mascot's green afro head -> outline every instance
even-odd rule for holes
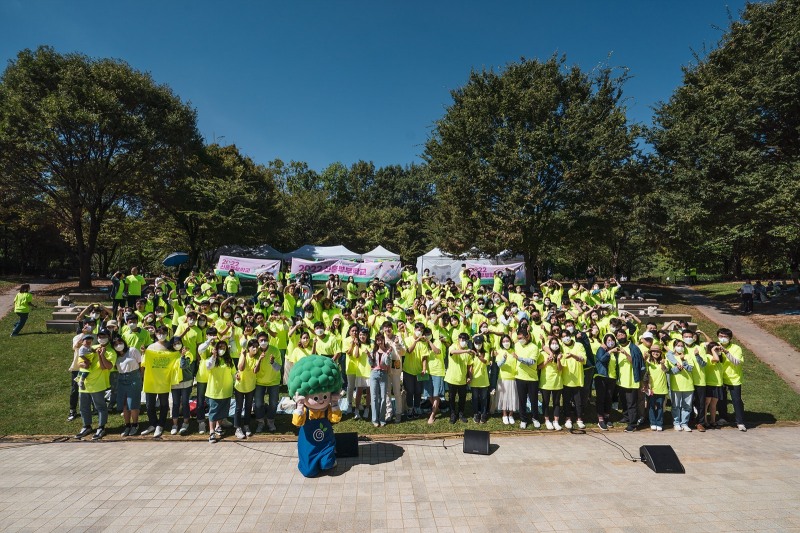
[[[297,395],[308,396],[312,394],[327,392],[337,392],[341,390],[342,382],[339,367],[329,356],[312,355],[301,358],[292,368],[289,375],[288,388],[290,397]]]

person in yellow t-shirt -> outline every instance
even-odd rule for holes
[[[167,337],[167,329],[163,326],[156,330],[156,342],[149,345],[144,352],[141,365],[143,372],[143,390],[145,394],[149,426],[140,433],[144,436],[152,433],[154,438],[160,438],[165,427],[169,403],[169,398],[175,374],[175,366],[181,356],[180,352],[174,350],[172,343]],[[155,410],[158,402],[158,414]]]
[[[234,392],[234,379],[236,372],[236,367],[230,354],[228,342],[221,340],[216,343],[214,352],[207,360],[205,364],[208,371],[208,383],[206,393],[209,405],[209,443],[215,443],[223,437],[222,421],[227,419],[230,408],[231,398]]]
[[[19,286],[19,291],[14,297],[14,312],[17,316],[17,321],[14,325],[14,329],[11,330],[11,336],[16,337],[22,329],[22,328],[28,320],[28,316],[31,311],[31,307],[36,307],[33,303],[33,296],[31,293],[31,286],[26,283]]]
[[[228,276],[224,279],[223,283],[224,291],[227,297],[235,297],[240,291],[241,286],[241,282],[235,271],[231,269],[228,273]]]
[[[277,346],[269,344],[269,337],[266,332],[262,332],[257,335],[258,348],[256,365],[254,369],[256,380],[255,396],[254,400],[256,421],[257,421],[256,434],[264,431],[265,415],[268,432],[276,432],[275,417],[277,410],[279,391],[281,380],[281,368],[283,357],[281,350]],[[265,398],[268,398],[268,403],[265,407]]]
[[[241,440],[253,435],[250,425],[250,420],[257,381],[255,369],[259,361],[258,356],[259,345],[257,339],[250,339],[242,350],[238,362],[237,371],[235,375],[234,394],[235,400],[234,425],[236,438]]]
[[[576,416],[576,424],[579,429],[586,429],[583,420],[583,402],[582,395],[584,387],[584,365],[587,360],[587,354],[584,345],[575,341],[569,330],[565,329],[561,334],[562,363],[563,399],[566,421],[564,426],[568,429],[572,429],[571,411],[574,409]]]
[[[563,388],[562,367],[563,355],[558,337],[549,336],[543,343],[542,347],[545,353],[539,366],[540,374],[540,389],[542,393],[542,406],[544,413],[545,425],[547,429],[559,431],[563,427],[559,424],[560,412],[560,401]]]
[[[526,429],[531,422],[536,429],[540,428],[538,402],[539,379],[538,374],[538,367],[542,360],[542,356],[538,345],[531,338],[530,332],[527,328],[521,327],[517,330],[517,340],[515,352],[516,366],[515,379],[519,405],[520,421],[520,429]],[[531,406],[531,412],[526,408],[529,401]]]
[[[468,347],[462,348],[460,344],[456,346],[450,346],[448,350],[441,347],[441,343],[437,344],[442,352],[448,351],[448,364],[445,372],[444,381],[448,384],[449,390],[449,400],[451,412],[450,417],[450,423],[453,424],[458,420],[465,423],[467,422],[465,411],[466,396],[471,364],[472,355]]]
[[[643,353],[644,358],[647,371],[647,385],[645,388],[645,393],[648,409],[648,413],[650,424],[650,429],[654,431],[662,431],[664,420],[664,401],[668,392],[668,381],[667,376],[668,370],[662,352],[661,347],[658,343],[653,342],[650,347],[648,353]]]
[[[717,423],[725,424],[724,418],[727,414],[727,393],[730,392],[735,414],[735,423],[740,431],[747,431],[744,422],[744,407],[741,394],[743,379],[743,368],[744,358],[742,348],[738,345],[732,342],[733,334],[729,328],[721,328],[717,331],[718,341],[721,347],[721,352],[723,363],[723,375],[724,393],[718,404],[720,418]]]
[[[93,404],[99,415],[98,428],[91,439],[98,440],[105,436],[105,427],[108,417],[108,410],[104,392],[110,388],[110,372],[116,361],[116,352],[105,343],[93,346],[91,353],[79,362],[79,366],[82,370],[87,372],[83,387],[79,392],[79,400],[80,410],[83,426],[81,430],[75,437],[81,439],[87,436],[92,432],[91,421],[91,407]],[[107,336],[108,332],[101,330]]]
[[[515,421],[513,417],[514,412],[519,409],[519,400],[517,396],[516,385],[515,381],[517,362],[511,338],[507,333],[500,336],[499,347],[495,350],[499,377],[497,384],[498,409],[503,411],[503,424],[508,425],[514,425]]]

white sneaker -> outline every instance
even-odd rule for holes
[[[675,425],[674,428],[675,431],[682,431],[682,430],[681,426]]]
[[[141,432],[141,435],[148,435],[152,433],[156,430],[156,427],[152,426],[148,426],[146,429]]]
[[[259,420],[257,423],[256,430],[255,432],[258,433],[262,433],[264,430],[265,424],[263,420]]]
[[[737,427],[740,431],[745,432],[748,430],[744,424],[738,424]]]
[[[682,425],[681,428],[684,432],[692,432],[692,429],[687,425]]]
[[[243,428],[236,428],[235,434],[236,438],[241,440],[246,438],[246,436],[242,429]]]
[[[276,430],[276,427],[274,421],[275,420],[267,420],[267,427],[268,431],[273,432],[277,431]]]
[[[527,423],[525,422],[520,422],[520,429],[526,429],[527,427]]]
[[[571,419],[568,419],[565,424],[564,427],[566,427],[566,429],[572,429],[573,425]]]
[[[251,437],[253,433],[249,425],[246,425],[245,428],[245,434],[247,437]]]
[[[538,429],[541,427],[541,423],[538,420],[534,419],[533,420],[533,424],[534,428]]]
[[[585,429],[586,427],[583,421],[582,420],[578,420],[577,423],[577,427],[580,429]]]
[[[562,426],[560,425],[558,421],[554,421],[553,424],[553,426],[554,430],[558,431],[562,430]]]
[[[515,420],[512,415],[509,415],[508,420],[510,425],[514,425],[515,424]]]
[[[551,421],[547,419],[545,421],[545,426],[547,430],[553,430],[554,428],[554,427]]]
[[[172,435],[176,435],[178,432],[178,427],[174,425],[171,427],[170,434]]]
[[[179,434],[183,436],[184,436],[188,433],[189,427],[189,426],[188,422],[185,422],[181,427],[179,430]]]
[[[199,421],[198,424],[198,433],[201,434],[205,434],[206,430],[206,423],[203,421]]]
[[[656,431],[661,432],[659,431],[663,431],[663,427],[661,426],[656,426]]]
[[[657,426],[655,425],[651,425],[650,428],[653,431],[657,431]]]
[[[159,426],[156,426],[153,437],[156,438],[158,438],[162,436],[163,432],[163,427]]]
[[[502,418],[502,423],[505,425],[509,425],[509,420],[508,416],[505,416],[505,414]]]

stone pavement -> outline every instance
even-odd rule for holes
[[[796,391],[800,394],[800,353],[791,345],[760,327],[748,318],[733,311],[727,306],[714,301],[690,288],[684,287],[671,287],[679,294],[686,298],[690,304],[694,306],[709,319],[732,330],[734,335],[734,340],[746,346],[762,361],[768,365]],[[715,332],[706,332],[713,338]]]
[[[460,441],[421,441],[361,443],[359,459],[341,459],[333,474],[305,480],[296,470],[295,443],[246,443],[243,447],[228,439],[216,445],[198,442],[75,442],[38,445],[0,444],[0,523],[3,531],[287,531],[291,532],[434,531],[648,531],[729,531],[800,530],[800,427],[770,427],[747,431],[721,430],[698,433],[611,432],[608,436],[637,456],[641,444],[671,444],[686,468],[686,475],[656,474],[642,464],[627,461],[621,452],[597,434],[554,433],[492,439],[497,447],[491,456],[463,455]]]

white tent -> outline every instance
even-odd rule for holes
[[[286,254],[278,251],[269,245],[264,243],[263,245],[250,249],[248,255],[255,258],[272,259],[278,259],[283,260],[286,258]]]
[[[369,261],[373,262],[378,261],[391,261],[389,260],[400,261],[400,256],[379,245],[374,249],[362,255],[364,262]]]
[[[340,245],[336,246],[323,246],[305,245],[287,254],[287,256],[302,259],[316,260],[325,259],[336,259],[357,260],[361,258],[360,254],[351,251],[344,246]]]
[[[448,255],[438,248],[435,248],[422,256],[418,257],[416,267],[420,278],[425,269],[429,269],[432,276],[443,283],[448,278],[458,282],[461,265],[466,262],[465,256],[458,256]],[[475,262],[483,264],[492,264],[491,259],[481,258],[479,259],[470,259],[471,262]]]

